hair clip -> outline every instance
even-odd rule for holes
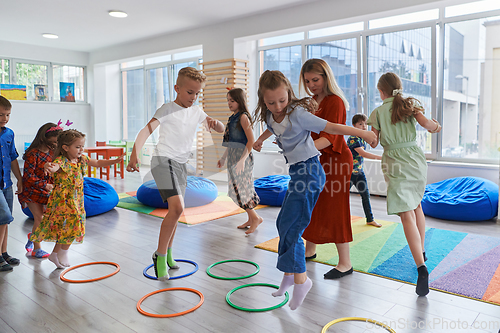
[[[402,95],[402,93],[403,89],[394,89],[392,92],[392,96],[401,95]]]
[[[66,126],[68,127],[69,126],[73,124],[73,122],[70,122],[68,119],[65,125]]]
[[[47,133],[52,131],[63,130],[64,130],[62,126],[62,122],[60,118],[57,124],[57,125],[50,128],[45,132]],[[68,119],[65,125],[66,126],[68,127],[69,126],[74,123],[72,121],[71,123]]]
[[[225,88],[229,91],[233,89],[235,89],[235,87],[227,87]]]

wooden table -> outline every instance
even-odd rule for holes
[[[105,159],[111,159],[111,157],[121,157],[124,153],[124,148],[120,147],[104,146],[100,146],[96,147],[88,147],[84,149],[86,153],[88,153],[89,158],[92,158],[92,154],[98,154],[103,155]],[[114,170],[115,178],[119,173],[122,179],[124,178],[124,162],[123,160],[119,163],[114,165]],[[101,167],[100,174],[100,179],[104,175],[106,175],[108,181],[110,178],[110,166],[105,167]],[[91,177],[91,166],[88,166],[88,176]],[[118,168],[118,164],[119,164],[119,171]]]

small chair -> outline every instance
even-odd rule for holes
[[[96,141],[96,147],[105,146],[106,146],[106,142],[104,141]],[[96,153],[96,159],[99,159],[100,155],[102,158],[106,158],[106,157],[104,153]],[[107,175],[106,171],[103,172],[103,168],[100,168],[100,179],[101,177],[101,180],[103,175]],[[96,172],[97,168],[92,168],[92,172],[91,173],[94,178],[96,178]]]
[[[125,159],[125,164],[128,165],[133,148],[134,144],[134,141],[126,141],[125,146],[125,152],[126,156]]]

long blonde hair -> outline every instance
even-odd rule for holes
[[[409,117],[413,115],[415,111],[424,111],[424,109],[421,105],[420,101],[412,97],[403,98],[402,93],[402,84],[400,79],[397,74],[391,72],[387,72],[380,77],[376,87],[388,97],[395,96],[392,105],[391,123],[395,124],[401,121],[406,123]]]
[[[269,111],[264,101],[264,94],[266,90],[275,90],[284,85],[288,95],[288,103],[285,109],[286,115],[288,115],[294,111],[297,106],[301,106],[309,112],[314,113],[316,110],[318,105],[313,99],[308,97],[300,99],[297,98],[294,93],[290,82],[282,72],[275,70],[274,71],[266,70],[261,76],[259,80],[258,99],[257,107],[255,111],[255,119],[265,123],[267,119],[267,114]]]
[[[343,92],[339,86],[331,69],[327,62],[321,59],[308,59],[303,65],[301,69],[300,77],[300,81],[299,85],[303,88],[306,93],[311,96],[313,95],[308,88],[305,82],[305,78],[304,77],[305,73],[312,73],[320,75],[324,78],[326,85],[326,91],[327,95],[335,95],[342,99],[345,107],[346,111],[349,110],[349,103],[346,98]]]

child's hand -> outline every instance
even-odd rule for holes
[[[57,165],[56,163],[48,162],[49,163],[45,163],[44,167],[44,171],[45,175],[48,175],[57,171]]]
[[[437,120],[433,118],[432,120],[435,125],[436,125],[434,129],[428,130],[429,133],[438,133],[440,132],[442,128],[438,121]]]
[[[245,161],[243,160],[239,160],[237,164],[234,167],[235,174],[239,175],[240,174],[243,172],[245,164]]]
[[[253,149],[259,152],[261,151],[263,145],[263,141],[262,141],[258,139],[258,141],[257,139],[253,145]]]
[[[139,172],[139,167],[140,161],[137,157],[133,157],[133,153],[130,158],[129,162],[126,168],[127,172],[132,172],[136,171]]]
[[[375,145],[377,141],[377,137],[375,133],[371,131],[363,131],[362,137],[366,143],[373,147],[374,143]]]
[[[23,185],[22,180],[18,180],[17,183],[17,192],[16,190],[15,194],[18,195],[23,192]]]
[[[207,125],[209,131],[211,132],[212,129],[215,129],[219,122],[218,120],[210,117],[206,117]]]
[[[224,166],[225,162],[225,158],[221,158],[217,163],[217,167],[220,168],[222,168]]]
[[[49,184],[49,183],[45,185],[45,189],[49,192],[51,192],[53,190],[54,186],[53,184]]]
[[[122,154],[122,155],[117,158],[118,159],[113,160],[115,164],[116,163],[119,163],[124,160],[124,159],[126,155],[127,154]]]

